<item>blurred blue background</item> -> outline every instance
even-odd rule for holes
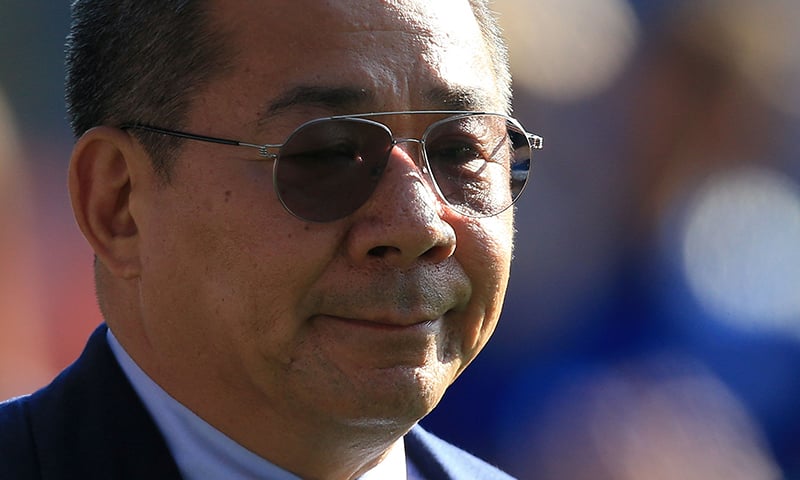
[[[493,340],[423,424],[436,433],[525,479],[800,479],[800,329],[800,32],[800,4],[794,0],[495,0],[510,43],[515,81],[515,114],[529,130],[545,136],[545,148],[534,163],[534,177],[518,206],[518,232],[515,261],[503,317]],[[40,0],[5,0],[0,5],[0,237],[0,398],[28,392],[45,382],[76,357],[89,333],[101,320],[94,300],[90,253],[73,222],[66,189],[66,168],[72,143],[63,105],[63,46],[68,27],[69,4]]]

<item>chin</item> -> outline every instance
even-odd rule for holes
[[[381,369],[380,378],[355,390],[347,408],[351,413],[350,419],[353,424],[365,427],[371,426],[405,431],[433,410],[439,402],[451,380],[449,376],[445,378],[433,374],[425,368],[395,367],[390,369]]]

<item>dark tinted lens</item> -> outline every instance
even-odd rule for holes
[[[463,214],[473,216],[488,216],[496,214],[508,208],[520,194],[527,180],[530,166],[531,149],[524,131],[509,119],[501,115],[482,114],[452,117],[436,123],[427,130],[425,140],[425,152],[433,176],[442,195],[450,205]]]
[[[324,222],[342,218],[354,212],[365,203],[375,189],[385,167],[391,147],[391,135],[387,129],[379,124],[361,119],[337,119],[311,122],[296,131],[282,147],[275,165],[275,186],[279,197],[287,209],[295,215],[306,220]]]

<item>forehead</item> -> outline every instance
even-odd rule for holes
[[[226,32],[232,57],[233,75],[268,101],[294,89],[309,87],[340,88],[363,92],[362,100],[371,108],[392,109],[455,107],[463,98],[473,96],[464,103],[481,103],[474,108],[498,108],[502,106],[487,49],[477,21],[467,0],[295,0],[287,1],[217,0],[210,17],[213,26]]]

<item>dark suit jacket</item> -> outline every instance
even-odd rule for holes
[[[120,368],[106,341],[107,326],[103,325],[94,332],[80,358],[49,385],[36,393],[0,404],[0,480],[67,480],[181,479],[180,474],[163,437]],[[508,480],[508,476],[416,426],[406,437],[406,453],[427,479]]]

